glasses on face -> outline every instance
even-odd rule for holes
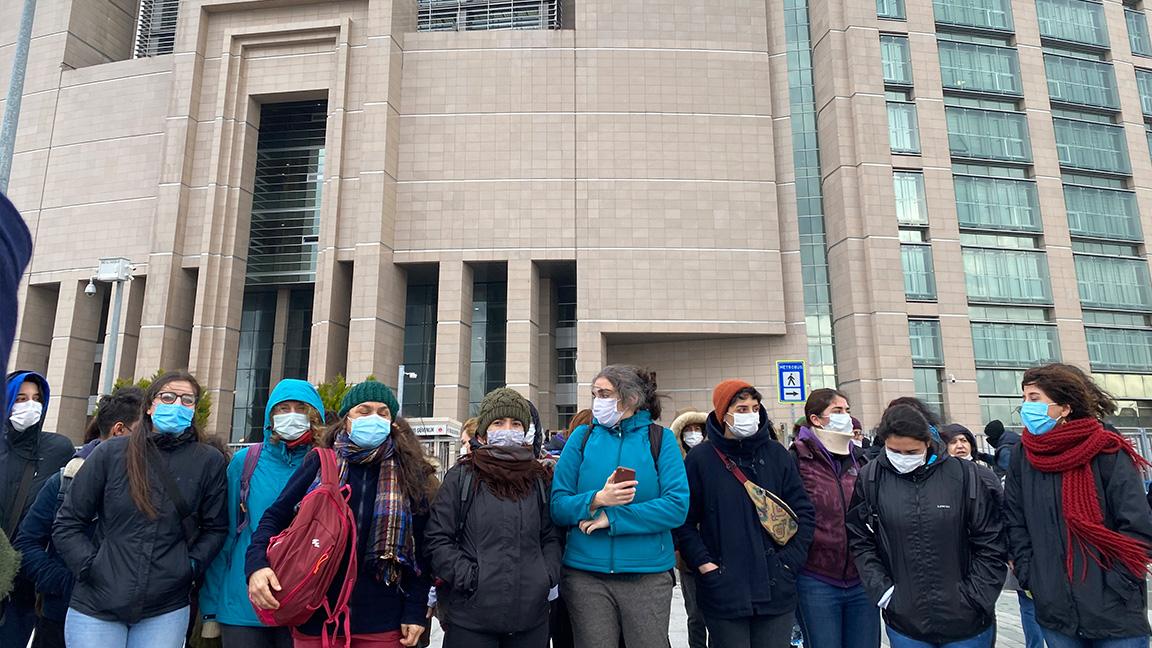
[[[181,405],[187,407],[194,407],[197,401],[196,396],[191,394],[179,394],[172,392],[160,392],[157,397],[160,402],[166,404],[175,404],[178,400]]]

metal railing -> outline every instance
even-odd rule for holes
[[[561,29],[560,0],[418,0],[418,31],[451,31]]]

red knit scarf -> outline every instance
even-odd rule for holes
[[[1066,563],[1069,579],[1073,579],[1074,545],[1084,559],[1083,579],[1086,575],[1088,555],[1107,570],[1116,561],[1123,563],[1134,576],[1141,577],[1149,565],[1149,544],[1105,527],[1091,467],[1092,460],[1099,454],[1126,453],[1137,466],[1150,466],[1120,434],[1106,430],[1096,418],[1085,418],[1066,422],[1041,435],[1023,434],[1023,445],[1027,459],[1037,470],[1047,473],[1062,473],[1062,505],[1067,535],[1067,554]]]

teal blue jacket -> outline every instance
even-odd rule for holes
[[[229,536],[223,548],[210,565],[199,595],[200,613],[205,616],[214,616],[219,623],[240,626],[261,626],[248,597],[245,570],[245,553],[264,513],[279,496],[284,487],[313,446],[309,443],[290,450],[283,441],[271,442],[271,410],[276,404],[288,400],[297,400],[313,406],[323,415],[323,406],[315,389],[306,382],[298,380],[284,380],[276,386],[269,399],[265,419],[265,443],[250,482],[247,523],[240,533],[236,533],[240,483],[244,464],[249,448],[243,448],[234,455],[227,469]]]
[[[567,441],[555,469],[551,507],[555,524],[570,527],[563,563],[571,568],[600,573],[657,573],[671,569],[675,563],[672,531],[682,525],[688,512],[689,492],[684,463],[674,433],[664,428],[657,469],[653,462],[648,430],[651,420],[649,412],[640,410],[611,429],[599,424],[578,427]],[[630,504],[603,508],[610,524],[609,528],[585,534],[577,528],[580,521],[593,518],[589,508],[595,495],[619,466],[635,469],[638,483],[634,501]],[[581,451],[584,437],[590,434],[586,447]]]

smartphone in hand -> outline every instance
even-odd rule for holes
[[[612,483],[618,483],[630,481],[634,481],[636,478],[636,473],[634,469],[624,467],[620,466],[614,472],[612,478]]]

